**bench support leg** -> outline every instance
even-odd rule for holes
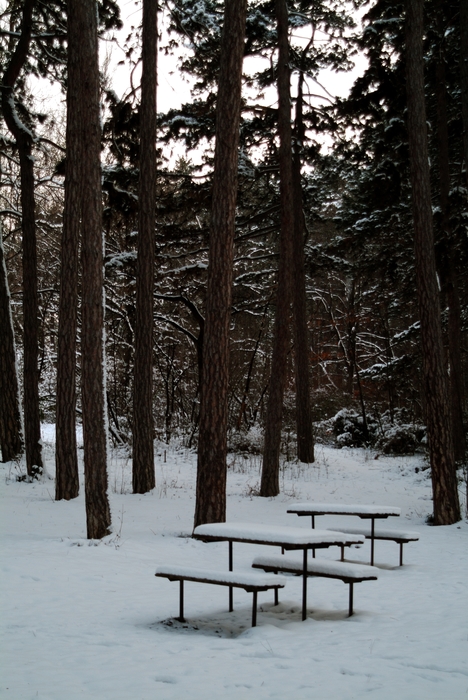
[[[403,542],[400,542],[400,566],[403,566]]]
[[[375,528],[375,519],[371,517],[371,562],[370,562],[373,567],[374,564],[374,548]]]
[[[349,582],[349,613],[348,615],[350,618],[353,614],[353,582]]]
[[[302,612],[302,621],[306,620],[307,614],[307,558],[308,550],[304,547],[303,554],[303,589]]]
[[[184,581],[180,579],[179,584],[180,584],[179,591],[179,618],[178,618],[180,622],[185,622],[184,615]]]
[[[229,541],[229,571],[233,571],[233,545],[232,541]],[[233,612],[233,589],[230,585],[229,590],[229,612]]]
[[[257,611],[257,599],[258,593],[257,591],[253,591],[253,595],[252,614],[252,627],[256,627]]]
[[[274,604],[276,607],[279,603],[278,588],[275,588],[274,591]]]

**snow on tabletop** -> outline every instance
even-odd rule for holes
[[[352,514],[385,515],[399,516],[401,513],[401,508],[397,507],[376,505],[363,505],[345,504],[315,503],[312,502],[308,503],[302,503],[294,504],[288,508],[288,512],[305,512],[314,511],[318,514]]]
[[[284,545],[304,545],[316,543],[346,542],[348,538],[342,532],[336,531],[298,528],[286,526],[282,527],[253,523],[213,523],[198,526],[194,531],[194,535],[198,537],[209,537],[229,539],[242,539],[261,542],[284,543]]]
[[[193,577],[203,579],[208,579],[221,582],[230,582],[234,583],[258,586],[264,585],[269,586],[284,586],[287,581],[284,577],[272,575],[250,572],[233,572],[172,565],[163,565],[156,566],[156,575],[174,575],[188,578]]]
[[[319,558],[308,559],[308,571],[327,574],[335,574],[346,577],[372,576],[378,578],[379,570],[377,567]],[[288,556],[276,557],[261,556],[254,559],[252,566],[267,566],[272,568],[276,566],[284,566],[299,571],[303,571],[303,564],[302,559],[296,558],[292,558]]]
[[[0,463],[0,627],[2,631],[0,693],[3,700],[268,700],[468,700],[468,523],[464,520],[452,526],[429,527],[425,520],[432,511],[431,480],[422,455],[373,458],[365,449],[334,449],[317,445],[315,464],[282,464],[280,496],[262,499],[252,495],[259,482],[259,458],[230,455],[227,482],[227,521],[258,522],[280,527],[297,522],[310,531],[310,524],[285,512],[294,502],[392,503],[402,507],[401,526],[421,534],[402,568],[393,566],[395,543],[382,541],[375,551],[380,580],[358,592],[354,615],[348,619],[343,582],[319,577],[309,581],[307,621],[301,622],[302,577],[290,577],[276,607],[271,592],[260,593],[257,628],[251,628],[251,598],[241,590],[234,590],[234,613],[227,612],[225,586],[190,585],[185,624],[168,618],[179,608],[179,586],[153,575],[158,562],[175,562],[206,569],[227,569],[226,542],[206,544],[192,538],[196,483],[196,454],[173,439],[169,445],[155,442],[156,489],[146,494],[132,494],[132,462],[124,451],[112,450],[109,461],[109,491],[114,533],[100,542],[86,540],[82,453],[79,449],[80,495],[71,501],[55,501],[53,481],[16,482],[17,464]],[[268,553],[268,549],[246,544],[234,547],[234,571],[248,571],[255,556]],[[46,469],[54,474],[53,428],[41,425]],[[352,547],[346,558],[365,564],[368,560],[368,546]],[[326,549],[316,559],[337,559],[337,549]],[[327,525],[339,529],[343,516],[327,516]]]

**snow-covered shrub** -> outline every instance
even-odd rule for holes
[[[337,447],[354,447],[371,446],[387,454],[411,454],[420,449],[424,448],[426,443],[426,431],[424,426],[410,422],[410,417],[405,411],[397,409],[391,414],[388,410],[382,414],[370,410],[367,415],[367,435],[365,430],[363,416],[354,409],[342,408],[334,417],[316,424],[315,429],[320,442],[330,443],[332,439]]]
[[[342,446],[354,446],[356,447],[373,444],[375,440],[378,430],[378,423],[372,415],[367,416],[367,432],[365,427],[363,417],[352,409],[342,409],[332,418],[333,431],[337,445]]]
[[[258,425],[256,425],[251,427],[248,431],[232,431],[228,437],[228,448],[229,452],[238,453],[261,454],[263,449],[263,432]]]
[[[383,435],[378,439],[375,446],[385,454],[412,454],[423,446],[423,439],[425,436],[425,431],[422,426],[407,424],[395,424],[384,431]]]

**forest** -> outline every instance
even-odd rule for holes
[[[168,443],[176,437],[198,453],[195,525],[225,520],[227,452],[262,455],[261,497],[278,495],[280,460],[298,461],[314,468],[314,446],[367,447],[388,455],[426,451],[432,482],[434,524],[451,524],[460,520],[459,485],[467,480],[468,360],[468,4],[465,0],[288,0],[168,0],[135,2],[134,25],[122,24],[123,4],[115,0],[2,0],[0,16],[1,125],[0,130],[0,442],[3,462],[25,459],[25,480],[42,477],[41,421],[56,424],[55,499],[68,501],[79,495],[76,425],[83,425],[88,538],[103,538],[110,529],[106,466],[109,441],[132,456],[134,493],[146,493],[155,487],[154,439]],[[158,99],[158,74],[168,56],[178,57],[178,70],[190,83],[190,99],[179,108],[163,111]],[[119,96],[102,54],[124,29],[122,68],[128,73],[128,89]],[[350,72],[359,56],[364,66],[345,97],[335,97],[327,88],[326,75]],[[57,109],[44,114],[35,95],[40,84],[57,93]]]

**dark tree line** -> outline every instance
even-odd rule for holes
[[[171,35],[159,54],[185,46],[180,68],[195,80],[193,101],[158,117],[159,144],[187,148],[173,167],[156,147],[157,14],[155,3],[143,3],[143,26],[128,38],[128,57],[142,56],[142,88],[120,99],[109,89],[100,92],[96,63],[98,33],[119,24],[116,4],[99,2],[99,25],[87,25],[90,53],[82,51],[74,13],[83,3],[51,2],[49,15],[41,4],[12,1],[5,16],[11,29],[0,35],[4,46],[2,111],[9,133],[1,132],[5,255],[10,284],[2,280],[2,329],[12,315],[19,350],[23,355],[25,445],[35,445],[41,406],[57,423],[56,498],[74,498],[78,493],[78,466],[75,433],[77,411],[84,425],[88,536],[102,537],[110,525],[106,492],[106,422],[113,440],[133,450],[133,491],[142,493],[154,487],[153,439],[183,433],[192,447],[198,442],[197,523],[224,519],[228,442],[248,443],[250,429],[264,431],[261,496],[277,495],[283,430],[294,432],[298,459],[311,463],[315,455],[312,425],[348,405],[361,414],[363,442],[371,440],[370,422],[383,413],[427,424],[433,478],[435,523],[452,522],[459,517],[455,468],[465,457],[467,368],[466,355],[466,130],[466,74],[461,37],[467,34],[464,3],[427,1],[423,4],[425,73],[414,90],[413,3],[379,0],[370,5],[361,27],[354,26],[351,7],[333,0],[226,3],[217,0],[169,2]],[[25,78],[52,74],[67,94],[67,136],[47,135],[33,109]],[[355,49],[365,52],[369,64],[346,100],[332,101],[319,86],[322,69],[348,70]],[[15,384],[2,369],[2,383],[10,392],[0,405],[3,460],[22,451],[19,415]],[[431,169],[421,177],[412,134],[423,140],[427,120]],[[27,279],[39,291],[34,313],[28,305]],[[1,346],[1,368],[11,366],[11,341]],[[192,165],[190,149],[204,147],[203,166]],[[46,278],[40,257],[45,249],[55,261]],[[29,267],[34,247],[40,251],[35,272]],[[57,374],[57,398],[45,391]],[[26,393],[27,366],[36,395]],[[100,99],[106,108],[102,134],[99,119]],[[39,456],[28,458],[28,472],[39,466]],[[277,105],[262,96],[273,89],[278,95]],[[324,136],[333,142],[333,149],[320,147]],[[420,256],[434,252],[432,264]]]

